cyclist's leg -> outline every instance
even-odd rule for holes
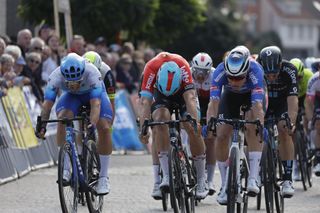
[[[101,166],[99,175],[99,179],[98,184],[96,190],[98,194],[108,194],[110,190],[109,181],[108,171],[110,158],[110,153],[111,155],[112,151],[111,130],[113,114],[111,106],[111,104],[106,93],[102,93],[101,98],[101,103],[100,116],[99,120],[97,124],[98,138],[97,151],[99,155],[100,163]]]
[[[294,146],[292,138],[288,133],[288,129],[285,126],[285,121],[280,121],[278,124],[279,137],[278,135],[279,142],[279,154],[282,161],[282,164],[284,168],[284,173],[282,179],[283,179],[282,192],[285,197],[290,197],[294,194],[294,189],[292,185],[292,171],[294,155]],[[277,105],[277,107],[275,107],[276,116],[279,117],[283,114],[287,112],[287,105],[286,100],[278,100]]]
[[[260,136],[256,134],[256,126],[254,125],[249,125],[251,124],[247,125],[246,124],[246,128],[245,135],[248,146],[249,158],[249,163],[250,173],[249,173],[247,190],[249,193],[249,195],[254,196],[259,193],[260,188],[259,187],[259,177],[258,179],[259,173],[260,163],[262,152],[263,147],[263,143],[260,143]],[[263,119],[265,112],[264,113],[265,106],[264,108],[265,102],[255,102],[257,103],[253,103],[253,105],[250,110],[246,113],[245,118],[248,120],[254,120],[258,118]],[[252,105],[251,104],[251,96],[249,93],[250,97],[248,99],[248,106]]]
[[[229,144],[231,137],[232,131],[233,129],[231,125],[223,124],[217,126],[217,135],[215,141],[215,154],[221,177],[221,189],[218,195],[217,200],[220,204],[226,204],[227,200],[226,191],[226,182],[227,176],[226,172],[228,167],[228,162]],[[235,118],[239,118],[240,112],[241,100],[237,98],[237,95],[226,90],[222,94],[221,99],[219,105],[218,114],[219,118],[226,118],[230,119]]]
[[[170,147],[169,142],[169,131],[167,126],[166,125],[162,125],[160,126],[154,126],[153,129],[153,133],[155,134],[153,143],[155,143],[156,148],[158,151],[158,156],[160,164],[161,169],[163,173],[163,177],[162,182],[160,185],[160,188],[164,188],[166,190],[168,189],[169,183],[169,178],[168,157],[168,152]],[[155,121],[162,121],[169,120],[171,119],[170,112],[164,105],[159,104],[155,104],[152,110],[152,119]]]
[[[314,171],[317,176],[320,176],[320,120],[316,120],[315,125],[314,123],[315,133],[314,145],[315,149],[315,154]],[[315,112],[319,111],[320,109],[320,99],[317,97],[316,96],[315,103]]]
[[[73,118],[75,114],[77,114],[78,109],[81,104],[77,95],[75,95],[68,93],[64,93],[59,99],[59,100],[56,106],[56,112],[57,116],[59,119],[64,118]],[[65,125],[59,122],[57,125],[57,137],[56,135],[57,144],[60,148],[65,142],[66,133],[65,130]],[[70,180],[71,176],[70,167],[71,169],[71,160],[69,156],[65,154],[64,159],[64,166],[63,179],[68,182]]]
[[[155,133],[153,130],[152,135],[152,140],[151,149],[153,168],[154,186],[151,196],[156,199],[158,199],[162,197],[162,194],[160,188],[161,178],[159,173],[160,169],[160,164],[159,160],[157,147],[155,141]]]

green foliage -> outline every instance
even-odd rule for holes
[[[176,40],[173,45],[167,47],[166,49],[172,52],[176,52],[182,55],[186,58],[190,60],[196,53],[201,52],[207,52],[213,59],[215,65],[221,62],[224,53],[237,45],[241,44],[242,42],[241,38],[239,38],[239,32],[238,23],[233,20],[232,21],[227,17],[221,16],[221,14],[216,11],[213,15],[202,24],[200,24],[191,32],[182,36],[182,37]]]
[[[164,47],[169,44],[172,44],[174,41],[187,33],[191,32],[198,25],[205,21],[205,17],[204,14],[205,10],[204,5],[200,2],[196,0],[160,0],[160,7],[157,13],[152,27],[145,34],[140,36],[147,38],[146,40],[155,45],[159,47]]]

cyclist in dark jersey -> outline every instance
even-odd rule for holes
[[[298,109],[298,96],[297,73],[296,67],[291,63],[282,59],[281,50],[275,46],[270,46],[262,49],[259,55],[258,60],[263,67],[267,84],[269,105],[266,114],[266,118],[273,115],[276,117],[280,117],[287,113],[288,113],[293,129],[289,131],[285,126],[285,121],[281,121],[278,123],[279,137],[278,136],[280,142],[279,147],[280,159],[281,157],[284,170],[282,189],[282,193],[285,198],[289,198],[293,196],[294,192],[294,189],[292,185],[292,167],[294,156],[294,146],[291,134],[294,130]]]

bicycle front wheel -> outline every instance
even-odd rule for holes
[[[103,196],[99,195],[97,195],[94,189],[94,188],[97,183],[99,177],[100,165],[99,157],[96,151],[96,144],[93,140],[89,140],[86,145],[83,152],[84,158],[86,162],[85,165],[84,171],[86,179],[88,185],[88,189],[85,194],[89,212],[92,213],[97,213],[102,212],[103,204]]]
[[[229,163],[227,189],[227,202],[228,200],[227,209],[227,213],[233,213],[235,212],[236,202],[236,197],[238,193],[237,174],[237,151],[236,149],[232,149],[230,153],[229,159]]]
[[[175,213],[179,213],[180,212],[184,213],[185,211],[185,198],[184,189],[182,185],[182,175],[180,166],[180,162],[178,154],[175,148],[172,147],[169,153],[168,159],[169,165],[169,181],[170,197],[171,205]]]
[[[72,157],[72,153],[71,149],[70,144],[66,143],[60,148],[59,154],[58,165],[58,181],[59,195],[62,212],[65,213],[77,212],[78,196],[79,188],[78,175],[76,169],[74,172],[74,167],[72,166],[77,164],[73,161],[75,161]],[[64,179],[64,172],[67,173],[71,174],[71,178],[69,181],[65,180]]]
[[[264,144],[261,161],[262,169],[262,173],[265,199],[266,211],[268,213],[273,213],[274,211],[274,186],[275,182],[274,177],[275,177],[274,172],[274,165],[272,160],[273,158],[271,147],[269,144]]]

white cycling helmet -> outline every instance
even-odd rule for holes
[[[230,52],[226,58],[224,62],[226,74],[230,76],[236,77],[237,76],[242,76],[248,73],[249,65],[250,52],[248,48],[244,46],[238,46],[233,49]]]
[[[90,51],[86,52],[83,56],[83,58],[87,59],[86,60],[94,65],[100,70],[101,66],[102,60],[100,56],[97,52],[93,51]]]
[[[211,70],[212,68],[212,60],[210,56],[206,53],[200,52],[193,57],[191,66],[192,74],[194,77],[195,78],[199,77],[206,78]]]

